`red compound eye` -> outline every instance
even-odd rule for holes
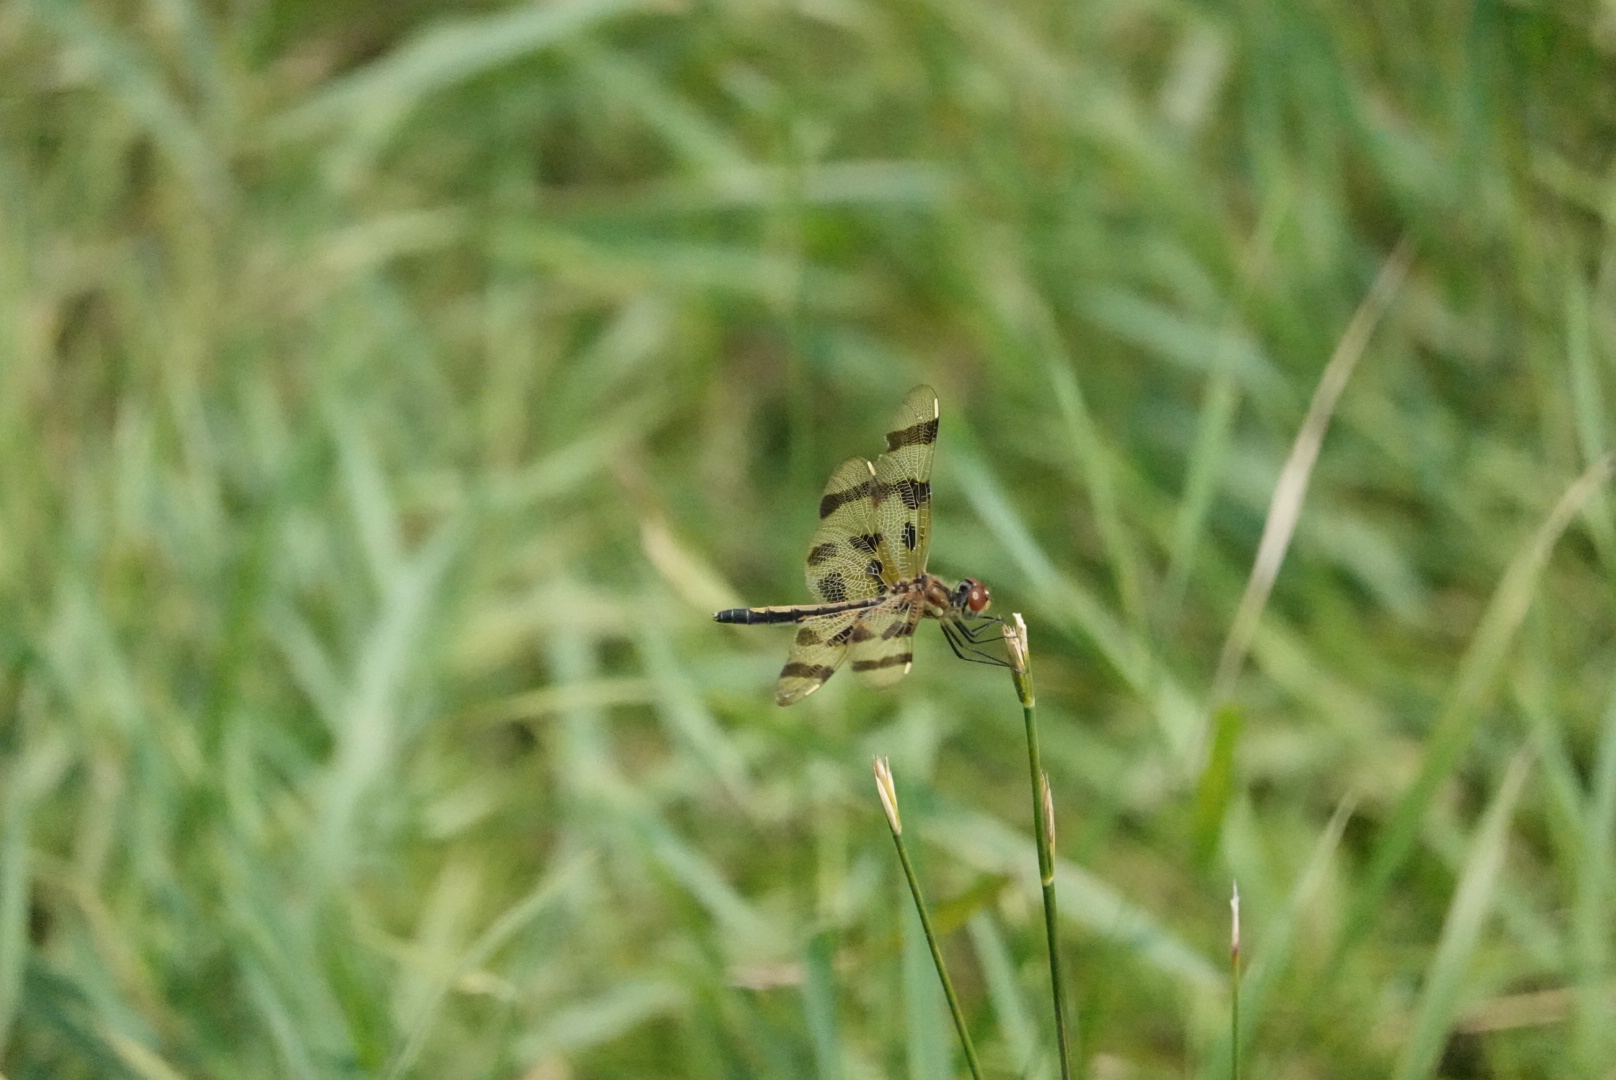
[[[969,582],[970,587],[966,597],[965,607],[974,614],[979,614],[988,608],[991,602],[991,595],[987,586],[971,578]]]

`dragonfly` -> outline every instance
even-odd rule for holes
[[[797,624],[798,630],[775,687],[775,700],[782,706],[793,704],[822,687],[849,658],[851,669],[873,688],[887,688],[907,674],[913,661],[912,639],[923,617],[937,619],[953,653],[963,659],[1009,667],[1008,662],[985,651],[984,646],[1002,636],[1002,621],[985,613],[991,602],[990,588],[973,577],[953,585],[927,572],[931,515],[930,475],[939,420],[938,398],[931,387],[920,384],[906,395],[886,436],[886,450],[872,462],[857,455],[844,461],[834,470],[818,505],[819,524],[810,541],[805,568],[807,587],[817,601],[812,604],[729,609],[715,613],[717,622],[735,624]]]

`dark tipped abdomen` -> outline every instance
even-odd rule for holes
[[[739,608],[720,611],[714,615],[716,622],[738,624],[766,624],[791,623],[800,621],[801,615],[790,610],[780,610]]]

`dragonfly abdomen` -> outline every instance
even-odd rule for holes
[[[766,624],[797,623],[809,618],[865,608],[880,602],[881,598],[823,605],[803,605],[729,609],[717,612],[714,617],[717,622],[736,624]]]

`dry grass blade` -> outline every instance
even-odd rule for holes
[[[1406,239],[1392,252],[1340,339],[1316,387],[1310,406],[1275,486],[1259,546],[1246,587],[1221,650],[1209,700],[1213,710],[1229,700],[1298,521],[1309,480],[1338,401],[1373,332],[1403,283],[1412,255],[1412,243]]]

